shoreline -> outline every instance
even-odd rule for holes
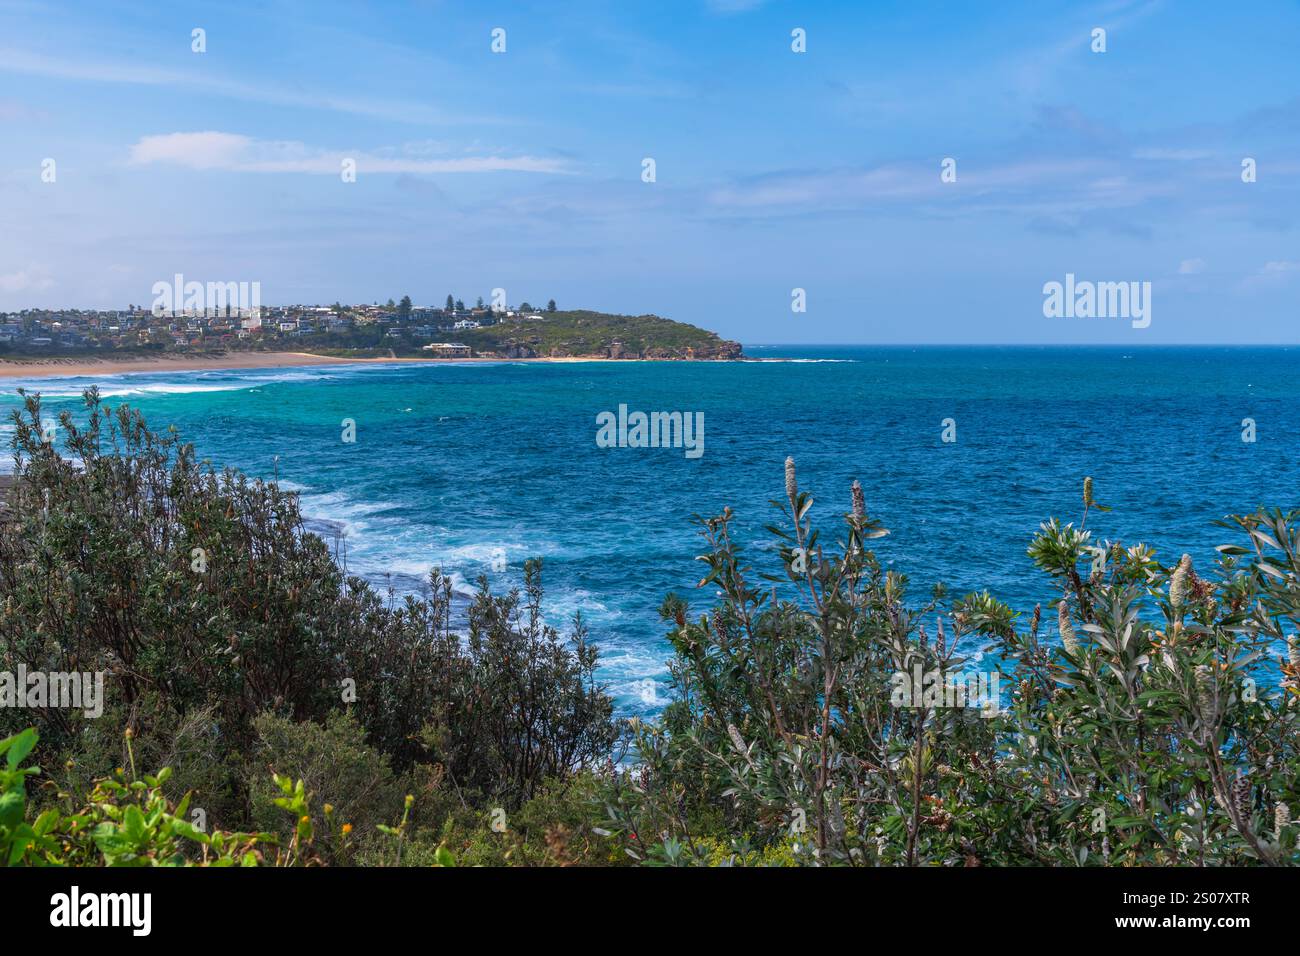
[[[300,352],[249,352],[220,355],[104,359],[56,358],[27,361],[0,360],[0,379],[72,377],[91,377],[99,375],[141,374],[163,372],[189,372],[366,364],[439,364],[548,363],[685,361],[664,359],[614,359],[603,357],[471,358],[376,357],[347,358]]]

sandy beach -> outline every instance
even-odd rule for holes
[[[240,352],[221,355],[187,356],[182,355],[94,360],[77,358],[22,361],[0,360],[0,379],[64,376],[88,376],[145,373],[271,368],[347,364],[388,363],[466,364],[488,362],[553,362],[639,361],[626,359],[613,360],[597,357],[510,359],[473,358],[469,359],[407,357],[343,358],[296,352]]]

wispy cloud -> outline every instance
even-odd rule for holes
[[[730,14],[746,12],[762,6],[767,0],[705,0],[705,5],[711,12],[723,14]]]
[[[1241,284],[1242,288],[1253,291],[1262,289],[1278,287],[1290,283],[1296,275],[1300,273],[1300,261],[1286,260],[1275,260],[1267,262],[1256,272],[1246,277]]]
[[[545,157],[485,155],[427,158],[427,144],[417,144],[405,149],[391,149],[374,152],[320,150],[295,141],[263,141],[239,134],[216,131],[178,132],[144,137],[131,147],[130,162],[135,165],[168,164],[199,170],[216,170],[251,173],[290,173],[339,175],[346,160],[354,161],[357,174],[409,174],[523,172],[557,174],[570,171],[564,161]]]
[[[0,291],[8,293],[33,292],[43,291],[53,287],[54,282],[46,268],[38,266],[30,266],[23,270],[6,274],[0,274]]]
[[[720,187],[707,194],[708,205],[715,212],[743,211],[747,215],[813,214],[879,209],[888,206],[946,216],[1019,211],[1037,216],[1060,216],[1092,210],[1133,207],[1175,189],[1169,182],[1153,176],[1143,179],[1128,175],[1122,166],[1100,157],[1046,158],[987,165],[959,164],[959,183],[941,183],[939,165],[912,163],[853,169],[790,171],[754,177]]]
[[[1142,148],[1135,150],[1133,154],[1134,158],[1141,160],[1173,162],[1191,162],[1210,158],[1213,154],[1207,150],[1198,149],[1156,148]]]
[[[142,64],[64,58],[13,48],[0,48],[0,72],[86,82],[151,86],[190,90],[212,95],[273,105],[332,111],[412,124],[428,124],[454,122],[496,122],[500,120],[487,117],[463,118],[440,111],[424,103],[384,99],[380,100],[338,95],[325,90],[310,91],[292,90],[269,84],[253,84],[221,77]]]

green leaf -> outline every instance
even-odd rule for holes
[[[146,832],[145,819],[139,808],[134,805],[128,805],[124,812],[122,831],[125,837],[135,843],[141,842],[145,836]]]
[[[0,795],[0,826],[12,828],[22,821],[24,815],[25,801],[25,796],[22,790],[12,790]]]
[[[9,769],[14,770],[18,765],[33,749],[38,739],[37,731],[33,728],[28,728],[15,737],[10,738],[0,745],[7,751],[6,758]]]

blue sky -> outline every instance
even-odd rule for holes
[[[0,308],[148,305],[153,283],[178,273],[202,281],[261,281],[263,303],[388,300],[408,293],[419,304],[439,304],[449,292],[469,301],[503,287],[512,303],[556,298],[562,306],[660,314],[703,325],[745,342],[1018,343],[1300,342],[1300,4],[1126,0],[1122,2],[870,3],[690,0],[676,2],[454,3],[45,3],[0,1]],[[1043,285],[1070,273],[1087,280],[1151,282],[1153,322],[1043,317]],[[807,312],[791,312],[791,289],[806,289]],[[944,158],[957,160],[957,182],[939,181]],[[1241,182],[1242,158],[1256,159],[1257,182]],[[807,53],[791,51],[792,29],[806,30]],[[1093,28],[1106,29],[1106,53],[1091,52]],[[193,28],[206,30],[206,53],[191,52]],[[506,52],[492,53],[492,29],[505,29]],[[357,161],[356,183],[339,176],[344,158]],[[656,160],[656,182],[641,181],[645,157]],[[56,181],[42,182],[42,160],[55,159]]]

